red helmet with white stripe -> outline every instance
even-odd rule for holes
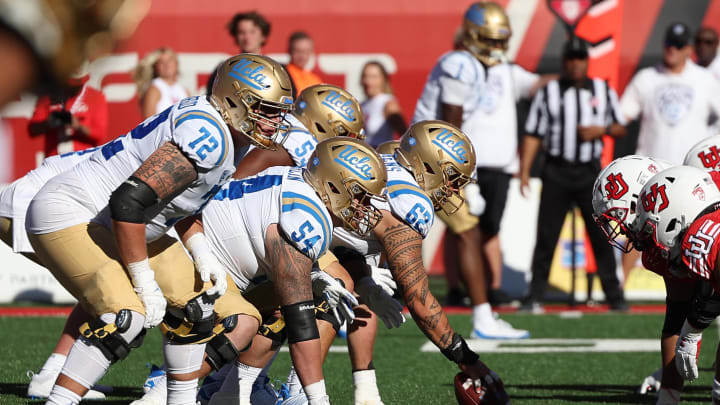
[[[630,229],[636,238],[635,245],[640,248],[652,242],[663,252],[663,256],[673,261],[680,255],[681,236],[688,227],[707,209],[720,202],[720,192],[708,172],[697,168],[686,166],[677,166],[665,170],[650,178],[643,187],[638,197],[637,206],[637,216]]]
[[[628,228],[635,218],[637,209],[636,201],[644,184],[654,175],[672,166],[669,162],[636,155],[631,155],[616,159],[603,169],[594,183],[592,201],[594,218],[596,223],[606,235],[610,244],[626,253],[632,249],[632,237],[624,241],[618,238],[621,235],[628,236]]]

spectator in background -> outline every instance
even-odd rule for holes
[[[628,310],[616,272],[616,264],[612,248],[607,242],[601,230],[594,224],[592,202],[592,186],[601,168],[600,161],[603,147],[602,136],[606,134],[616,137],[626,136],[626,131],[615,91],[604,80],[589,78],[587,74],[589,56],[587,46],[581,39],[575,37],[565,44],[563,52],[563,72],[559,80],[551,80],[535,95],[526,124],[526,134],[522,142],[521,193],[527,198],[531,165],[542,144],[546,158],[541,178],[543,183],[538,216],[536,244],[531,266],[532,276],[529,294],[521,308],[538,314],[543,311],[542,305],[553,257],[564,220],[573,203],[579,207],[590,239],[597,264],[597,271],[610,308],[614,310]]]
[[[311,59],[314,53],[314,42],[308,34],[302,31],[296,31],[290,35],[288,43],[288,52],[290,57],[290,61],[285,67],[291,79],[293,86],[293,97],[295,97],[308,87],[317,84],[321,84],[322,80],[316,74],[309,70]]]
[[[178,81],[179,72],[177,55],[172,49],[163,47],[152,52],[144,57],[132,73],[133,79],[136,83],[138,92],[141,111],[144,119],[164,110],[184,98],[188,97],[189,93]]]
[[[711,112],[720,113],[720,86],[709,71],[698,66],[689,59],[693,49],[690,44],[691,36],[689,28],[684,23],[674,23],[667,28],[665,36],[662,62],[656,66],[641,69],[633,78],[625,90],[621,100],[622,112],[629,122],[641,117],[640,130],[638,139],[637,154],[666,160],[674,164],[682,164],[687,151],[700,140],[708,136],[708,119]]]
[[[100,145],[109,140],[107,135],[108,123],[108,109],[106,99],[102,92],[88,85],[89,76],[86,63],[78,70],[68,82],[66,91],[57,96],[43,96],[38,99],[33,115],[28,124],[28,131],[31,136],[45,136],[44,157],[70,152]]]
[[[366,142],[375,147],[384,142],[392,140],[394,134],[403,135],[407,129],[407,124],[401,112],[400,106],[393,94],[388,72],[379,61],[369,61],[363,66],[361,77],[361,83],[366,98],[361,104],[362,111],[365,118],[365,130]]]
[[[247,53],[262,54],[262,48],[266,43],[271,31],[271,24],[264,16],[254,11],[236,13],[228,23],[226,27],[230,35],[239,49],[239,53]],[[216,69],[210,76],[206,88],[206,94],[211,94],[212,87],[216,73]]]
[[[695,37],[694,44],[694,49],[697,59],[697,64],[710,70],[715,77],[715,78],[720,80],[720,58],[717,57],[718,39],[718,35],[717,31],[709,27],[701,27],[698,31]]]

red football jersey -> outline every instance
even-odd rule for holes
[[[693,222],[684,235],[681,247],[682,260],[684,264],[691,273],[703,278],[709,281],[712,271],[714,270],[720,244],[716,241],[720,235],[720,211],[714,211],[699,218]]]

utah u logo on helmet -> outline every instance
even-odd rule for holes
[[[713,145],[707,151],[702,151],[698,153],[698,158],[701,160],[702,164],[705,168],[712,169],[716,168],[720,162],[720,153],[717,146]]]
[[[657,182],[656,184],[651,185],[649,190],[640,197],[643,207],[646,212],[654,212],[658,213],[662,211],[668,207],[669,203],[666,192],[666,186],[664,185],[658,186]]]
[[[608,194],[608,198],[617,200],[623,197],[627,193],[629,188],[623,177],[621,172],[616,174],[612,173],[607,176],[607,184],[604,186]]]

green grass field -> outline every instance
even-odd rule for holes
[[[654,397],[637,395],[635,390],[644,377],[659,366],[659,354],[654,352],[635,353],[511,353],[481,354],[482,359],[503,377],[514,404],[540,404],[655,403]],[[451,404],[455,402],[451,383],[457,369],[438,353],[422,353],[419,348],[427,341],[412,321],[393,331],[382,330],[377,342],[375,360],[380,390],[385,404]],[[59,318],[0,318],[0,328],[4,337],[0,352],[3,365],[0,369],[0,404],[42,403],[38,401],[29,401],[24,397],[27,383],[26,371],[39,368],[54,344],[64,320]],[[662,315],[639,315],[593,314],[574,319],[564,319],[557,315],[508,315],[503,317],[517,327],[529,329],[533,338],[612,338],[655,339],[662,324]],[[147,372],[146,363],[161,364],[160,334],[153,329],[143,346],[122,362],[113,366],[102,382],[116,388],[103,404],[124,404],[140,395],[141,387]],[[351,404],[353,391],[348,355],[341,353],[331,353],[325,366],[327,388],[334,404]],[[700,362],[702,377],[687,388],[683,398],[689,403],[708,403],[713,375],[710,369],[718,339],[715,327],[711,327],[705,334]],[[289,366],[289,354],[281,353],[271,371],[273,379],[284,379]],[[470,330],[469,316],[455,315],[450,317],[454,327],[466,336]],[[574,347],[581,348],[588,345],[582,342]],[[338,339],[337,344],[344,345],[345,341]]]

